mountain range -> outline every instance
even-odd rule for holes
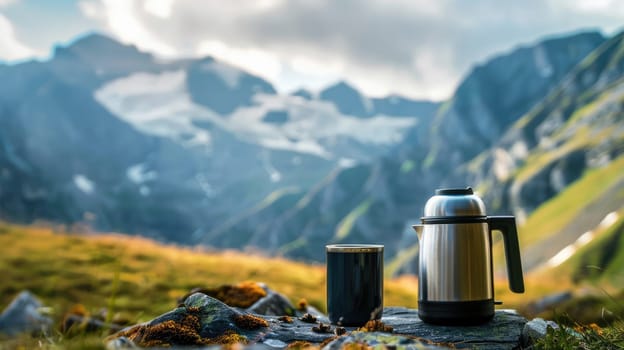
[[[441,103],[392,96],[371,99],[344,81],[317,92],[302,90],[289,94],[278,93],[268,81],[212,58],[164,60],[99,34],[89,34],[55,50],[49,60],[0,66],[0,219],[29,223],[40,219],[69,225],[85,224],[98,231],[114,231],[143,235],[170,242],[207,245],[219,248],[256,249],[299,259],[323,261],[325,243],[375,242],[385,244],[390,273],[413,272],[418,243],[410,227],[422,214],[425,201],[440,187],[473,186],[486,202],[489,214],[515,214],[521,226],[521,242],[525,250],[525,270],[535,269],[597,225],[609,214],[621,210],[624,174],[616,172],[599,193],[571,199],[584,204],[576,212],[587,214],[577,223],[578,214],[538,239],[522,231],[538,219],[531,219],[593,172],[616,166],[624,150],[624,35],[607,36],[589,31],[550,38],[503,53],[473,67],[461,81],[452,97]]]

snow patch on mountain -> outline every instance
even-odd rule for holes
[[[417,120],[380,115],[364,119],[341,114],[331,102],[317,100],[306,100],[297,96],[264,94],[255,94],[253,106],[239,108],[225,118],[204,107],[192,102],[186,85],[187,73],[183,70],[158,73],[138,73],[112,81],[95,92],[95,98],[111,112],[144,132],[172,138],[186,145],[211,145],[210,131],[200,125],[203,120],[216,127],[232,133],[242,140],[260,145],[270,149],[285,150],[314,155],[329,159],[353,156],[345,153],[343,146],[346,142],[354,142],[366,145],[391,145],[401,141],[406,132]],[[268,113],[277,111],[287,113],[288,118],[281,123],[269,123],[263,119]],[[206,63],[206,69],[220,69],[223,77],[233,83],[235,74],[215,63]]]
[[[573,243],[567,246],[546,262],[545,266],[551,268],[559,266],[571,257],[583,246],[589,243],[596,238],[597,232],[602,232],[617,222],[619,217],[617,212],[609,212],[599,224],[596,230],[587,231],[583,234]]]
[[[267,172],[271,181],[275,183],[281,181],[282,178],[282,174],[275,168],[271,162],[269,153],[267,152],[263,152],[261,158],[265,171]]]
[[[538,69],[539,74],[543,77],[546,78],[550,77],[553,74],[554,70],[551,64],[548,59],[548,56],[546,52],[544,47],[540,45],[534,49],[534,57],[535,63]]]
[[[156,179],[157,177],[157,172],[153,171],[148,171],[145,164],[141,163],[132,166],[127,169],[126,174],[128,178],[133,182],[137,184],[141,184],[144,182]]]
[[[111,112],[140,130],[144,132],[175,139],[187,145],[209,145],[211,140],[209,132],[193,124],[193,120],[200,119],[205,119],[217,122],[221,119],[209,110],[193,103],[186,89],[186,72],[182,70],[162,72],[158,74],[144,73],[138,73],[112,81],[95,92],[95,98]]]
[[[80,174],[76,174],[73,178],[74,185],[81,191],[86,194],[92,194],[95,190],[95,183],[84,175]]]
[[[232,89],[236,88],[238,86],[239,82],[242,72],[238,69],[229,65],[214,61],[203,63],[199,68],[204,71],[210,71],[216,74]]]
[[[305,100],[295,96],[262,94],[255,97],[257,105],[238,109],[230,115],[229,121],[234,128],[247,136],[255,138],[262,144],[268,147],[285,149],[290,148],[300,151],[324,156],[335,154],[335,150],[328,149],[339,138],[351,139],[364,144],[389,145],[397,143],[401,141],[406,130],[415,123],[416,119],[398,118],[382,115],[366,119],[358,118],[340,114],[333,104],[324,101],[314,100]],[[263,116],[272,111],[286,111],[289,116],[288,120],[281,124],[263,122]]]

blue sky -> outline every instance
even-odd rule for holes
[[[347,80],[367,94],[376,96],[396,93],[416,98],[444,99],[450,95],[462,77],[474,65],[495,54],[507,51],[519,45],[533,43],[542,37],[595,28],[610,36],[621,29],[624,22],[624,0],[526,0],[522,1],[468,0],[218,0],[0,0],[0,60],[17,61],[34,57],[46,58],[56,43],[66,44],[87,32],[98,31],[157,55],[167,57],[195,57],[211,55],[268,79],[281,91],[290,91],[300,87],[316,90],[338,80]]]

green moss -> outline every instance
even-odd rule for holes
[[[609,325],[603,328],[595,324],[581,325],[577,323],[571,326],[564,325],[556,329],[548,327],[546,337],[537,341],[534,347],[538,350],[580,349],[620,349],[624,348],[624,324],[620,321]]]

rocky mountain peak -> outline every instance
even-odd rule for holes
[[[361,93],[345,81],[340,81],[335,84],[326,88],[320,92],[319,96],[321,100],[329,101],[335,105],[339,112],[347,115],[351,115],[359,117],[367,117],[371,115],[372,109],[370,101],[360,94]]]
[[[98,33],[91,33],[78,39],[67,46],[56,46],[53,57],[57,58],[70,54],[94,65],[102,65],[113,62],[129,62],[144,63],[152,61],[152,55],[140,51],[133,45],[125,45],[105,35]]]
[[[409,117],[418,117],[434,115],[436,110],[439,106],[439,104],[435,102],[424,100],[414,100],[398,95],[393,94],[385,97],[371,99],[376,114],[382,114]]]
[[[95,88],[105,81],[129,74],[136,71],[148,71],[154,69],[155,63],[152,55],[138,50],[135,46],[123,44],[107,36],[95,32],[78,39],[67,46],[55,46],[53,56],[49,62],[45,62],[58,77],[67,82],[74,85],[88,86],[90,88]]]
[[[314,98],[314,97],[313,93],[306,89],[302,88],[291,93],[292,96],[298,96],[307,100],[310,100]]]
[[[205,106],[222,115],[226,115],[232,112],[241,106],[249,106],[254,104],[253,99],[256,94],[276,94],[276,91],[272,85],[264,79],[250,74],[238,68],[222,62],[217,61],[210,57],[206,57],[200,60],[192,62],[187,69],[187,87],[193,102]]]
[[[434,161],[437,155],[444,153],[448,155],[440,162],[455,166],[470,159],[496,142],[508,127],[537,103],[553,88],[586,56],[604,42],[605,38],[599,32],[588,32],[559,37],[528,46],[519,47],[510,52],[493,58],[473,69],[459,86],[451,101],[447,103],[435,122],[441,132],[431,157]]]

